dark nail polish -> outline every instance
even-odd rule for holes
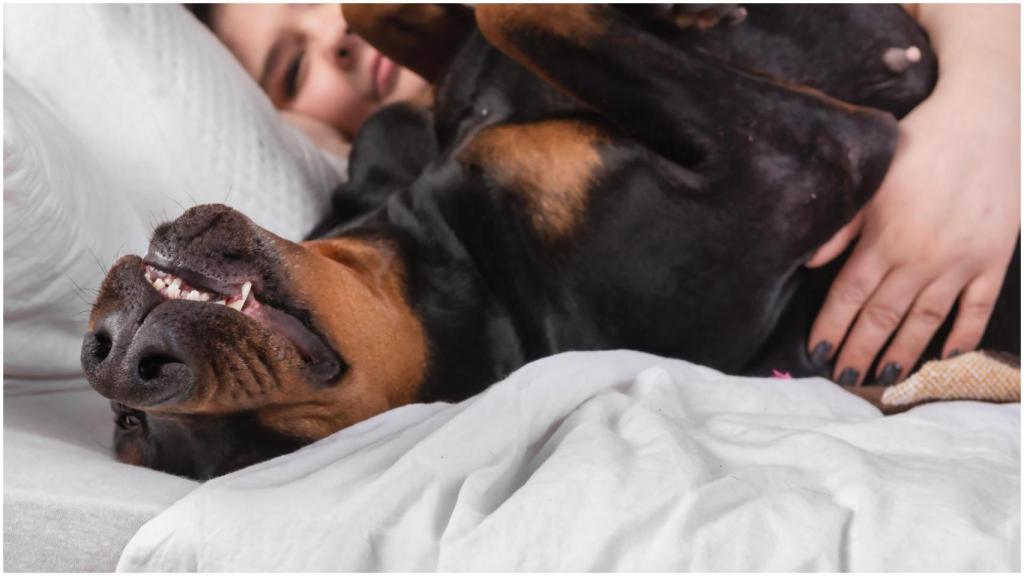
[[[851,386],[857,383],[859,372],[858,370],[851,368],[847,368],[842,371],[838,380],[838,384],[845,386]]]
[[[886,364],[879,376],[878,375],[877,383],[882,386],[889,386],[895,383],[900,377],[902,371],[902,367],[899,363],[891,362]]]
[[[954,349],[947,355],[946,359],[951,359],[956,357],[962,354],[962,351],[958,349]]]
[[[816,345],[811,353],[810,358],[811,363],[815,366],[822,366],[826,364],[828,360],[828,356],[832,349],[832,344],[826,341],[821,341]]]

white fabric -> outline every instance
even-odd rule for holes
[[[331,190],[339,183],[346,164],[321,152],[303,134],[282,120],[256,85],[223,46],[180,5],[35,5],[4,6],[4,372],[6,377],[48,379],[80,376],[79,350],[90,303],[105,271],[121,254],[144,253],[154,226],[196,203],[224,202],[246,213],[259,224],[287,238],[299,240],[325,211]]]
[[[567,353],[535,362],[480,395],[460,404],[410,405],[356,425],[300,451],[206,483],[145,525],[125,549],[118,570],[201,571],[351,570],[792,571],[1018,571],[1020,567],[1020,405],[989,405],[965,402],[926,406],[884,419],[875,408],[822,379],[783,380],[734,378],[683,362],[633,352]]]
[[[125,545],[141,525],[197,486],[196,482],[147,469],[119,463],[113,460],[111,451],[113,423],[108,401],[98,395],[82,380],[59,383],[8,385],[4,388],[3,480],[4,484],[3,523],[3,566],[6,572],[113,571]]]

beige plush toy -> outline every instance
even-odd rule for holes
[[[921,369],[900,383],[889,387],[866,386],[848,387],[849,391],[870,401],[887,413],[899,412],[920,404],[933,401],[972,400],[1002,403],[1011,402],[1020,402],[1021,394],[1020,358],[1011,354],[981,351],[963,354],[950,359],[930,361],[924,364]]]

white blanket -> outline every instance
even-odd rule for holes
[[[290,455],[206,483],[142,527],[124,551],[119,570],[335,570],[808,571],[1020,571],[1020,405],[934,404],[886,419],[866,403],[822,379],[784,380],[734,378],[684,362],[631,352],[565,353],[527,366],[483,394],[459,404],[413,405],[379,416]]]

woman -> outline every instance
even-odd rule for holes
[[[287,118],[310,134],[318,144],[334,152],[347,153],[347,147],[363,122],[382,106],[395,102],[423,97],[430,92],[429,84],[414,73],[395,64],[349,30],[338,5],[284,4],[191,4],[186,6],[219,37]]]
[[[940,62],[940,76],[933,95],[900,122],[901,135],[894,161],[876,196],[857,218],[817,252],[808,265],[821,266],[838,256],[857,237],[856,247],[834,282],[811,331],[809,353],[820,364],[835,359],[834,378],[843,385],[860,385],[881,350],[877,380],[888,385],[905,377],[957,301],[960,309],[942,352],[944,357],[977,348],[1005,276],[1020,229],[1020,120],[1019,7],[1014,5],[920,5],[907,8],[928,32]],[[430,89],[426,81],[385,58],[348,30],[338,5],[237,5],[191,8],[222,39],[283,112],[310,132],[320,144],[337,151],[353,138],[361,123],[384,104],[421,97]]]

